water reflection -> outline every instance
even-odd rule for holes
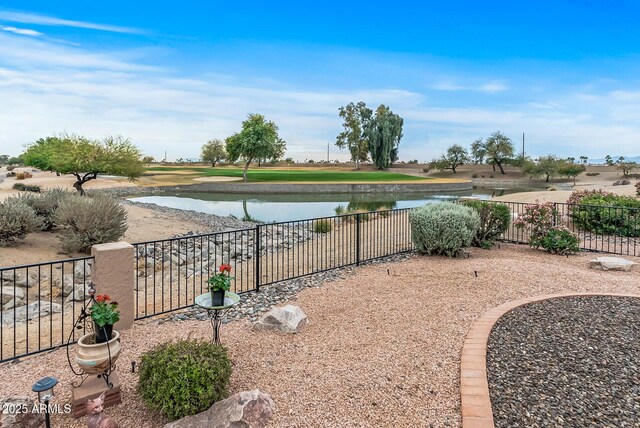
[[[231,215],[242,219],[269,222],[295,220],[337,215],[355,211],[371,211],[400,208],[411,208],[430,203],[435,203],[445,200],[454,200],[462,196],[473,196],[486,199],[506,194],[529,190],[527,189],[475,189],[467,192],[453,192],[447,195],[430,193],[366,194],[224,194],[202,193],[167,193],[162,195],[131,198],[132,201],[155,204],[168,207],[226,216]]]

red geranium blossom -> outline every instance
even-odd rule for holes
[[[219,267],[219,271],[224,273],[225,272],[231,273],[232,267],[228,264],[223,264]]]

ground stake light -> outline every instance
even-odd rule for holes
[[[57,385],[58,381],[55,377],[46,377],[37,381],[32,387],[32,391],[38,393],[38,402],[45,404],[45,418],[46,428],[50,428],[50,418],[48,408],[49,401],[54,397],[54,387]]]

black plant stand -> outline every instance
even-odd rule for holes
[[[210,319],[213,331],[213,344],[221,344],[219,330],[225,314],[235,305],[240,302],[240,297],[235,293],[229,292],[225,292],[224,303],[222,306],[211,306],[211,293],[207,293],[200,295],[195,298],[195,304],[200,307],[206,310]]]

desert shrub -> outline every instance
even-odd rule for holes
[[[331,221],[326,219],[321,219],[323,220],[317,220],[313,222],[313,231],[316,233],[327,233],[332,231],[332,225]]]
[[[19,198],[12,197],[6,199],[4,203],[0,203],[0,246],[3,246],[15,243],[19,239],[24,239],[28,233],[38,230],[41,225],[41,221],[37,216],[34,210],[19,200]]]
[[[613,195],[613,193],[601,190],[578,190],[572,192],[568,200],[567,199],[567,204],[580,204],[583,198],[596,195],[603,196]]]
[[[13,188],[13,189],[21,191],[26,191],[30,192],[39,193],[41,190],[39,186],[35,185],[26,185],[23,183],[14,183]]]
[[[580,199],[579,205],[571,207],[570,214],[573,219],[576,226],[583,230],[606,235],[614,235],[630,237],[636,237],[640,236],[640,200],[630,196],[621,196],[613,194],[591,194]]]
[[[636,191],[636,195],[640,197],[640,181],[637,181],[635,185]]]
[[[123,236],[127,228],[127,219],[126,210],[112,197],[98,194],[92,197],[72,196],[63,199],[55,212],[54,221],[59,230],[59,237],[64,251],[71,252],[89,252],[92,245],[117,241]]]
[[[456,256],[464,247],[468,247],[480,226],[480,219],[478,213],[472,208],[448,202],[434,204],[430,204],[411,210],[409,214],[413,242],[418,252],[429,254],[444,254],[450,256]]]
[[[556,191],[558,190],[557,187],[553,186],[550,187],[546,190],[551,191]]]
[[[529,235],[529,245],[535,248],[540,247],[539,242],[555,224],[555,220],[558,214],[555,205],[550,201],[545,203],[537,203],[525,205],[524,210],[513,223],[515,227],[526,230]]]
[[[473,178],[478,178],[478,174],[476,173],[474,173],[470,176]]]
[[[184,340],[174,343],[165,343],[156,347],[141,357],[138,391],[149,407],[162,412],[172,421],[190,415],[196,414],[208,409],[215,402],[227,398],[230,377],[232,372],[232,367],[225,348],[220,345],[215,345],[207,341]]]
[[[9,171],[9,172],[14,170],[17,167],[13,165],[9,165],[8,167],[7,165],[7,171]]]
[[[563,255],[574,254],[580,251],[579,248],[579,241],[578,237],[565,227],[551,227],[536,243],[537,246],[541,247],[554,254],[559,254]]]
[[[487,248],[491,248],[496,240],[506,231],[509,225],[511,217],[510,209],[505,204],[474,200],[467,200],[460,203],[463,205],[472,208],[478,213],[480,220],[480,225],[472,241],[472,246]]]
[[[51,230],[55,228],[55,213],[61,202],[67,198],[71,198],[77,195],[73,192],[67,191],[60,189],[54,189],[44,192],[40,195],[24,195],[20,198],[23,202],[31,207],[42,221],[42,230]]]
[[[589,176],[597,176],[601,174],[597,172],[596,172],[588,172],[584,175]]]
[[[429,167],[424,167],[423,170],[424,173],[428,173],[429,172],[431,168]]]
[[[32,178],[33,176],[31,173],[27,172],[18,172],[16,175],[16,180],[21,180],[29,178]]]

